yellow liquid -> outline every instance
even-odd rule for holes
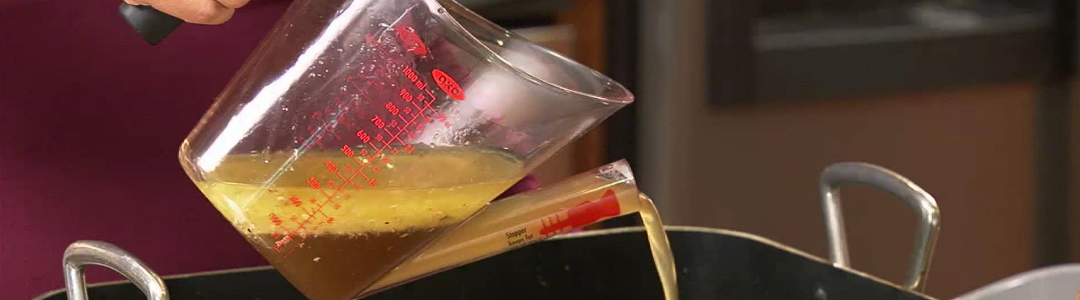
[[[666,300],[679,300],[678,287],[674,257],[670,247],[668,239],[658,212],[654,204],[649,197],[643,194],[639,194],[639,214],[642,220],[649,241],[654,263],[657,269]]]
[[[211,202],[283,276],[308,298],[315,300],[346,300],[357,296],[384,274],[423,247],[444,230],[468,218],[523,176],[523,165],[519,160],[499,152],[470,148],[439,148],[389,156],[389,162],[379,157],[364,159],[347,157],[339,153],[305,153],[290,164],[283,164],[293,158],[286,154],[269,157],[250,155],[240,155],[229,157],[197,184]],[[251,182],[251,178],[273,178],[269,184]]]

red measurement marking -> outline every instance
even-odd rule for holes
[[[287,200],[295,206],[300,207],[298,206],[302,205],[302,201],[296,196],[292,196]]]
[[[420,80],[420,76],[409,66],[405,66],[402,68],[402,72],[405,76],[412,84],[416,88],[421,90],[425,90],[427,86],[427,82]]]
[[[420,100],[418,101],[413,101],[408,103],[410,103],[415,107],[420,110],[423,110],[423,108],[418,104],[415,102],[423,102],[424,94],[423,96],[422,94],[417,96],[417,100]]]
[[[381,118],[380,116],[376,115],[371,119],[372,124],[381,129],[385,127],[386,124],[385,123]]]
[[[411,81],[409,82],[415,82],[419,80],[419,76],[411,67],[406,65],[407,66],[403,66],[402,70],[401,70],[405,77]]]
[[[409,145],[400,139],[400,135],[406,132],[409,125],[416,124],[417,129],[415,130],[418,132],[423,129],[423,124],[416,123],[416,119],[424,113],[427,109],[431,108],[431,104],[436,100],[433,96],[429,102],[425,102],[425,106],[421,108],[416,115],[413,115],[411,119],[405,122],[403,126],[401,126],[396,134],[391,134],[392,138],[390,142],[384,142],[385,144],[383,148],[380,148],[380,150],[390,146],[389,144],[395,140],[402,144]],[[407,135],[410,139],[414,137],[411,132]],[[418,99],[424,99],[423,95],[419,95]],[[388,135],[391,132],[387,131]]]
[[[394,103],[390,102],[387,102],[384,106],[387,110],[389,112],[392,114],[396,115],[399,114],[399,110]]]
[[[399,142],[404,145],[408,145],[398,137],[401,133],[401,131],[400,130],[398,134],[391,134],[390,130],[386,129],[383,130],[391,137],[386,143],[388,144],[385,146],[389,146],[389,144],[394,142],[395,141]],[[383,140],[378,140],[381,141]]]
[[[329,218],[329,216],[323,212],[321,210],[314,210],[309,213],[310,216],[320,215],[323,217],[328,218]],[[307,212],[306,210],[305,212]],[[313,228],[312,230],[314,230]]]
[[[292,240],[292,236],[290,235],[285,235],[282,239],[275,242],[275,246],[274,249],[276,252],[280,252],[282,248],[286,245]]]
[[[360,130],[356,132],[356,136],[362,141],[366,143],[369,143],[371,138],[364,130]],[[362,150],[362,156],[363,155],[367,155],[364,152],[368,151],[366,150]]]
[[[431,91],[425,90],[423,91],[425,92],[432,98],[432,102],[434,102],[434,99],[437,99]]]
[[[569,228],[576,228],[590,224],[602,218],[618,216],[621,211],[619,205],[618,200],[613,190],[607,190],[600,199],[593,201],[587,201],[569,209],[566,213],[566,219],[560,219],[558,213],[554,215],[547,217],[547,221],[542,220],[543,227],[540,231],[541,235],[556,233]]]
[[[270,213],[269,215],[269,219],[275,226],[279,226],[282,224],[282,220],[277,216],[273,213]]]
[[[323,212],[322,208],[329,204],[333,205],[334,209],[340,209],[340,205],[333,201],[335,196],[358,176],[362,173],[365,164],[360,163],[360,167],[356,169],[350,177],[345,179],[343,184],[339,187],[335,189],[333,193],[329,193],[322,189],[322,192],[326,199],[312,209],[309,214],[307,209],[301,209],[308,214],[303,220],[299,220],[295,215],[288,219],[298,224],[293,230],[286,230],[285,238],[276,242],[275,251],[279,252],[284,247],[288,245],[294,235],[310,223],[319,215],[330,219],[330,217]],[[272,222],[280,227],[281,220],[271,213]],[[284,255],[286,256],[297,248],[297,244]],[[369,179],[369,185],[375,185],[374,179]],[[309,182],[315,181],[313,177],[310,177]],[[316,228],[322,224],[321,222],[314,226]],[[313,198],[308,201],[318,201]],[[299,244],[303,243],[304,239],[301,239]],[[342,177],[340,173],[335,173]],[[354,157],[354,160],[360,161]]]
[[[403,44],[407,51],[411,52],[418,55],[424,55],[428,54],[428,49],[421,39],[416,33],[413,27],[406,25],[396,25],[395,29],[397,36],[401,39]]]
[[[338,173],[335,173],[338,177],[339,178],[343,180],[343,185],[347,185],[351,183],[351,180],[350,180],[346,178],[340,172],[336,172]],[[346,163],[345,168],[349,170],[353,169],[351,165]],[[362,168],[363,168],[363,166],[359,167]]]
[[[358,189],[363,186],[352,181],[361,175],[368,186],[377,186],[377,181],[366,174],[365,170],[369,165],[372,172],[380,172],[383,167],[361,161],[362,156],[374,162],[385,150],[395,154],[402,150],[411,153],[415,151],[415,146],[402,142],[400,135],[407,133],[409,126],[415,125],[414,130],[418,132],[425,127],[416,121],[422,117],[428,122],[433,122],[432,116],[447,125],[446,116],[431,110],[433,102],[437,99],[431,91],[426,89],[427,84],[410,66],[404,66],[401,71],[413,86],[421,90],[420,94],[414,95],[404,88],[399,91],[398,96],[411,105],[399,106],[395,103],[387,102],[382,108],[399,117],[388,122],[378,115],[371,116],[369,120],[374,126],[383,129],[384,133],[376,133],[375,140],[383,142],[382,148],[373,145],[371,133],[361,130],[356,130],[356,136],[372,148],[362,148],[358,158],[356,151],[347,145],[340,148],[344,155],[353,159],[357,166],[347,163],[343,166],[327,161],[326,168],[337,175],[342,181],[333,180],[322,183],[311,176],[307,183],[316,189],[320,189],[326,198],[321,201],[314,199],[308,199],[310,211],[306,208],[300,207],[306,214],[301,221],[296,215],[288,219],[297,224],[292,230],[282,227],[286,231],[285,238],[279,241],[278,250],[288,245],[294,247],[287,252],[295,251],[295,237],[301,237],[300,242],[304,242],[303,235],[295,234],[312,225],[317,228],[323,224],[330,224],[335,221],[321,210],[329,204],[334,210],[341,209],[341,204],[335,203],[334,199],[344,189],[350,187]],[[464,100],[464,93],[454,80],[441,71],[435,70],[431,73],[442,89],[456,99]],[[382,92],[385,87],[377,84],[372,80],[368,80],[363,88],[355,80],[349,80],[350,86],[358,91],[351,99],[356,100],[355,96],[370,93],[367,89],[373,87]],[[338,122],[349,128],[360,127],[356,124],[349,125],[343,112],[334,116]],[[321,146],[321,135],[326,132],[318,132],[314,127],[309,127],[309,131],[316,136],[315,143]],[[405,148],[398,149],[389,144],[396,141],[402,143]],[[343,168],[352,173],[348,178],[339,171]],[[323,120],[323,114],[313,114],[313,119]],[[389,163],[390,159],[382,156],[382,163]],[[321,189],[323,184],[327,185],[331,191]],[[353,114],[366,118],[358,111]],[[386,126],[399,130],[395,133]],[[336,132],[331,132],[335,137],[340,139]],[[373,155],[369,149],[376,149]],[[413,137],[412,132],[408,132],[408,136]],[[349,79],[360,79],[355,76]],[[344,195],[347,200],[350,195]]]
[[[433,69],[431,74],[433,78],[439,87],[445,92],[453,98],[459,100],[465,100],[465,96],[463,91],[456,81],[444,72],[438,69]]]
[[[326,201],[323,203],[334,203],[333,199],[332,201],[333,196],[325,191],[324,189],[322,192],[322,194],[326,197],[327,197]],[[335,189],[334,195],[335,195],[342,189],[337,189],[336,191]]]
[[[348,157],[354,157],[355,153],[348,145],[343,145],[341,151],[342,149],[343,154],[347,156]],[[349,165],[345,166],[348,168],[351,166]],[[359,136],[359,131],[358,134]]]

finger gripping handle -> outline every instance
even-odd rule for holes
[[[141,261],[120,248],[108,243],[97,241],[78,241],[71,244],[65,251],[63,260],[65,281],[69,300],[88,300],[83,268],[87,265],[99,265],[116,271],[131,281],[146,295],[148,300],[170,300],[164,281]]]
[[[183,20],[157,10],[150,6],[132,5],[122,1],[119,8],[119,13],[136,32],[151,45],[156,45],[168,36],[179,26],[183,23]]]
[[[908,281],[904,284],[907,289],[920,291],[924,288],[940,225],[940,213],[935,199],[928,193],[905,177],[882,167],[865,163],[847,162],[829,165],[821,175],[819,187],[825,216],[830,258],[834,265],[842,267],[850,267],[847,242],[840,203],[839,186],[850,183],[857,183],[867,185],[886,192],[904,201],[919,214],[919,222],[915,238],[914,247],[908,271]]]

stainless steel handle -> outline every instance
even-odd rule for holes
[[[132,255],[117,246],[102,241],[75,241],[65,250],[63,261],[68,300],[88,300],[84,275],[84,266],[89,265],[97,265],[106,267],[119,273],[134,283],[146,295],[148,300],[168,300],[169,297],[163,280],[143,263]]]
[[[866,163],[846,162],[829,165],[821,175],[819,187],[825,216],[830,258],[834,265],[846,268],[850,266],[847,243],[838,188],[845,183],[861,183],[884,191],[904,201],[919,214],[920,220],[915,237],[914,248],[909,267],[908,280],[904,286],[910,290],[923,291],[940,226],[940,213],[935,199],[921,188],[903,176],[882,167]]]

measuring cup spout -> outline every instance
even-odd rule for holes
[[[491,203],[482,211],[434,242],[421,252],[376,282],[364,295],[370,295],[449,269],[541,241],[554,236],[612,218],[633,213],[639,210],[639,196],[630,167],[623,159],[596,169],[570,177],[556,184],[516,195]]]

